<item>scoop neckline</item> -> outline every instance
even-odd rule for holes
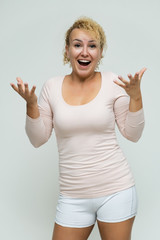
[[[72,105],[67,103],[64,99],[62,93],[62,87],[64,79],[66,75],[62,77],[60,89],[60,94],[62,102],[67,106],[73,108],[74,108],[78,107],[76,108],[85,107],[95,102],[97,98],[98,98],[102,91],[103,86],[102,88],[103,82],[103,74],[104,73],[100,72],[101,76],[101,86],[99,91],[95,97],[90,101],[87,103],[79,105]]]

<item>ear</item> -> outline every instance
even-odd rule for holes
[[[100,58],[102,58],[103,51],[103,47],[102,49],[101,47]]]
[[[65,49],[67,58],[69,59],[69,46],[67,45],[66,44]]]

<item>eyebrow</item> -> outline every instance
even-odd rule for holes
[[[72,41],[77,41],[81,42],[83,41],[79,39],[75,39]],[[89,40],[91,41],[87,41],[90,42],[96,42],[96,40]]]

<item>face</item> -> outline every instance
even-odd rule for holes
[[[78,76],[82,77],[86,77],[94,73],[97,66],[98,62],[101,58],[102,54],[102,49],[100,48],[100,44],[98,40],[96,38],[94,34],[94,33],[86,31],[86,30],[79,29],[75,29],[71,32],[70,37],[70,42],[69,46],[66,46],[66,52],[71,64],[73,72],[77,74]]]

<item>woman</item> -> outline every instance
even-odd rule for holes
[[[102,240],[127,240],[131,239],[131,230],[137,210],[137,201],[135,183],[127,161],[117,142],[115,132],[115,121],[123,136],[131,141],[137,142],[142,133],[144,125],[144,118],[140,85],[141,79],[146,69],[145,67],[133,76],[128,74],[129,81],[111,72],[102,73],[95,70],[100,62],[106,44],[106,40],[104,32],[100,25],[91,19],[87,18],[79,18],[66,33],[66,42],[64,54],[64,63],[70,63],[72,69],[71,74],[52,78],[45,82],[40,95],[39,102],[37,105],[37,98],[35,94],[35,85],[30,91],[28,85],[21,80],[21,78],[17,78],[17,87],[12,82],[11,86],[27,101],[26,132],[32,144],[37,147],[47,142],[54,127],[59,154],[60,184],[60,193],[58,201],[56,217],[52,240],[86,240],[89,236],[97,219],[97,222]]]

